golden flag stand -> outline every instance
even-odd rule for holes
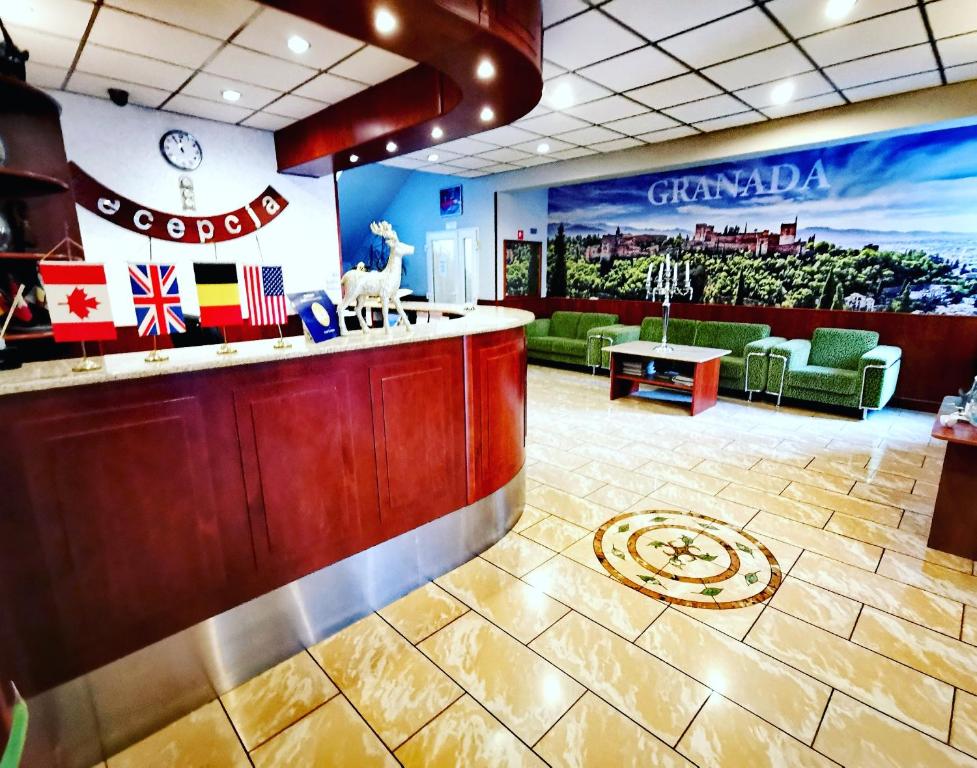
[[[70,369],[74,372],[88,372],[101,369],[101,364],[96,360],[87,356],[86,342],[81,341],[82,357],[78,364]]]
[[[230,346],[227,340],[226,327],[222,326],[223,343],[218,347],[217,354],[220,355],[226,355],[238,353],[238,350]]]
[[[167,361],[169,357],[159,351],[158,346],[157,336],[153,335],[153,348],[145,359],[145,362],[150,363],[159,363]]]
[[[281,324],[276,324],[277,330],[278,328],[279,338],[273,346],[274,349],[281,350],[290,348],[292,344],[286,341],[284,336]]]

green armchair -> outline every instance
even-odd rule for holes
[[[778,406],[783,397],[860,409],[864,418],[869,410],[878,410],[886,405],[895,392],[901,363],[901,348],[878,345],[878,333],[871,331],[829,328],[817,328],[810,341],[797,339],[775,345],[770,351],[766,392],[776,395]]]
[[[747,392],[750,399],[755,392],[763,391],[766,385],[769,350],[776,344],[787,340],[777,337],[770,337],[770,325],[732,322],[704,321],[698,324],[694,342],[696,346],[728,349],[732,352],[720,359],[720,388]]]
[[[593,328],[588,334],[587,363],[594,370],[599,367],[609,368],[609,353],[602,351],[604,347],[636,340],[658,342],[662,341],[663,329],[663,320],[659,317],[645,317],[640,326],[613,325]],[[694,320],[671,318],[669,325],[669,343],[689,345],[694,344],[698,321]]]
[[[526,329],[527,343],[527,356],[531,359],[582,365],[587,365],[588,349],[588,334],[594,328],[616,323],[619,316],[611,314],[556,311],[550,318],[534,320]]]

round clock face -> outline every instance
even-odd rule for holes
[[[160,150],[166,160],[173,166],[181,170],[192,171],[199,167],[202,161],[202,150],[198,141],[190,133],[180,130],[171,130],[164,134],[160,141]]]

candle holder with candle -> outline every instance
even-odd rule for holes
[[[666,254],[664,261],[659,263],[659,268],[657,278],[653,285],[653,266],[649,265],[646,281],[646,299],[655,299],[661,297],[662,301],[663,321],[662,342],[657,349],[668,351],[673,349],[668,343],[668,329],[670,314],[670,305],[672,296],[679,296],[691,298],[693,293],[690,279],[689,262],[685,262],[684,281],[679,281],[680,267],[678,262],[672,263],[670,255]]]

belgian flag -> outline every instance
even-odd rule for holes
[[[237,266],[233,263],[194,263],[194,272],[200,308],[200,325],[206,327],[216,327],[243,324],[243,319],[238,285]]]

